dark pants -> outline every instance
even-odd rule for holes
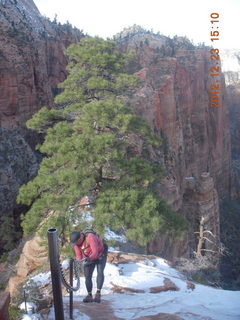
[[[93,283],[92,282],[92,276],[96,265],[97,267],[97,289],[101,290],[103,285],[104,279],[104,269],[106,264],[108,248],[105,245],[105,249],[103,255],[98,259],[94,262],[89,265],[85,265],[84,268],[85,281],[86,287],[88,292],[92,292]]]

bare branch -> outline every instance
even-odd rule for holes
[[[213,252],[214,253],[218,253],[218,251],[211,250],[205,249],[200,249],[203,251]]]
[[[214,238],[216,237],[211,231],[207,230],[206,230],[204,231],[203,232],[203,233],[207,233],[211,234]]]
[[[214,244],[214,242],[205,237],[202,238],[208,241],[213,244]]]

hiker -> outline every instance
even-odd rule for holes
[[[91,302],[96,302],[100,303],[101,299],[101,290],[103,285],[104,279],[104,270],[106,263],[107,257],[108,247],[93,230],[81,232],[77,231],[72,232],[70,238],[70,242],[75,252],[76,258],[79,261],[83,259],[85,280],[85,283],[88,294],[82,301],[86,303]],[[92,281],[92,277],[96,265],[97,267],[97,290],[94,300],[92,294],[92,289],[93,285]]]

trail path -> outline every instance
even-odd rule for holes
[[[123,318],[116,317],[109,301],[104,300],[100,303],[84,303],[81,301],[74,301],[73,304],[74,312],[74,316],[76,319],[78,315],[79,316],[83,314],[87,315],[91,320],[97,319],[100,320],[122,320]],[[64,304],[64,308],[67,312],[68,314],[69,310],[69,303],[65,302]]]
[[[74,319],[78,319],[80,320],[82,315],[82,319],[96,320],[124,320],[124,318],[120,318],[114,315],[114,312],[111,306],[111,302],[106,300],[103,300],[100,304],[94,303],[83,303],[80,299],[79,301],[75,301],[73,302],[74,314]],[[137,320],[183,320],[183,319],[179,317],[172,314],[163,313],[159,313],[159,314],[137,318],[134,319]],[[67,315],[69,312],[69,303],[65,298],[64,301],[64,308]],[[85,314],[85,319],[84,317]]]

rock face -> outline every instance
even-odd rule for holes
[[[207,230],[211,231],[218,240],[219,228],[218,195],[221,199],[231,193],[231,152],[229,122],[226,102],[224,78],[221,74],[221,105],[217,110],[209,107],[210,62],[208,49],[195,48],[187,39],[180,37],[172,39],[150,33],[135,26],[134,30],[117,35],[116,39],[123,50],[130,51],[133,47],[137,52],[137,59],[130,67],[131,71],[136,71],[143,83],[132,99],[136,112],[147,120],[157,134],[162,137],[163,143],[161,149],[152,151],[152,156],[163,163],[167,174],[159,188],[159,192],[173,207],[191,221],[192,227],[184,240],[171,244],[168,237],[161,237],[149,246],[150,251],[157,252],[169,258],[182,255],[189,256],[196,249],[197,237],[193,233],[199,231],[199,221],[204,215]],[[1,70],[0,90],[0,110],[1,126],[11,129],[24,127],[25,122],[43,105],[52,106],[54,96],[57,92],[56,85],[66,77],[65,67],[67,62],[63,52],[67,45],[80,39],[82,34],[68,25],[62,26],[42,18],[32,0],[1,0],[0,66]],[[188,198],[191,193],[194,199]]]
[[[57,84],[65,79],[66,75],[66,68],[67,61],[64,52],[65,48],[71,43],[79,41],[83,34],[78,30],[73,28],[69,25],[60,25],[56,21],[51,23],[48,19],[42,17],[37,8],[32,0],[2,0],[0,3],[0,65],[1,74],[0,85],[0,125],[9,129],[24,127],[26,122],[40,107],[45,105],[49,107],[53,106],[53,98],[56,93],[56,88]]]
[[[32,150],[21,135],[17,131],[0,128],[0,236],[0,250],[7,245],[7,248],[10,249],[9,244],[14,245],[9,242],[14,241],[14,231],[17,231],[20,218],[19,211],[23,208],[15,203],[19,188],[22,184],[26,183],[35,176],[38,168],[38,162]],[[12,237],[6,238],[11,231],[13,233]]]
[[[213,260],[218,265],[220,241],[220,225],[219,202],[218,192],[214,186],[214,181],[208,172],[206,172],[201,174],[199,178],[190,177],[186,177],[185,180],[186,185],[183,197],[182,205],[179,210],[182,213],[189,223],[189,229],[183,241],[171,242],[167,236],[158,237],[150,243],[148,250],[151,252],[157,252],[163,254],[172,259],[179,256],[183,256],[190,257],[197,254],[198,247],[200,255],[211,255],[212,262]],[[200,223],[202,220],[203,236],[208,239],[200,243],[199,239],[200,227]]]
[[[190,224],[190,229],[188,241],[189,245],[189,251],[195,251],[197,255],[203,255],[210,254],[212,258],[214,257],[218,258],[220,243],[220,227],[219,204],[218,194],[215,188],[213,179],[209,173],[202,173],[198,180],[192,177],[186,178],[187,182],[187,185],[184,196],[184,202],[183,209]],[[209,239],[202,242],[202,237]],[[197,231],[197,239],[195,233]],[[197,251],[193,249],[197,247]]]
[[[224,202],[221,207],[222,216],[221,223],[221,240],[223,244],[228,250],[228,254],[223,257],[220,269],[223,276],[227,283],[231,285],[230,289],[239,289],[239,274],[240,270],[239,263],[239,256],[240,248],[238,236],[239,234],[239,225],[240,221],[239,217],[240,197],[240,50],[227,50],[220,52],[221,55],[222,67],[225,77],[227,93],[227,101],[229,109],[230,126],[231,134],[232,172],[232,189],[231,196],[234,201],[234,203]]]
[[[173,207],[191,221],[192,229],[184,241],[172,244],[168,238],[162,237],[153,242],[149,248],[151,252],[164,254],[169,258],[180,255],[188,255],[196,249],[192,243],[195,232],[199,231],[199,222],[202,214],[206,219],[206,228],[214,231],[214,235],[219,240],[219,222],[218,197],[226,197],[231,191],[231,152],[228,110],[225,97],[226,93],[223,73],[221,76],[221,107],[213,109],[209,106],[210,62],[208,49],[196,48],[184,38],[176,38],[171,41],[159,35],[149,36],[140,30],[136,33],[129,34],[119,41],[121,47],[128,51],[134,46],[137,52],[137,67],[141,69],[136,73],[142,81],[142,86],[132,99],[136,112],[147,120],[156,133],[162,137],[163,143],[161,150],[155,152],[154,157],[163,163],[167,173],[166,177],[159,188],[160,193]],[[192,177],[195,185],[192,190],[194,199],[189,198],[189,182],[188,177]]]
[[[26,242],[23,249],[21,256],[16,265],[16,276],[10,278],[8,288],[9,291],[11,296],[14,296],[17,290],[19,285],[24,281],[29,274],[39,266],[42,266],[47,260],[47,253],[45,249],[40,245],[41,239],[37,236],[34,237],[34,238]]]
[[[232,154],[233,180],[234,178],[232,197],[239,200],[240,198],[240,188],[239,184],[240,178],[240,50],[226,50],[221,53],[222,67],[224,73],[225,79],[227,86],[227,100],[229,108],[230,127],[231,131],[232,149],[231,148]]]
[[[0,146],[1,150],[0,157],[0,206],[1,226],[5,217],[10,217],[16,219],[14,225],[19,227],[19,214],[25,210],[16,205],[16,197],[19,187],[34,177],[38,169],[37,160],[26,141],[33,145],[37,142],[32,132],[26,130],[25,123],[39,108],[45,105],[50,108],[53,104],[53,99],[57,91],[57,84],[65,79],[67,74],[66,69],[67,60],[64,54],[65,48],[72,43],[79,41],[83,34],[78,30],[72,28],[70,24],[61,25],[56,22],[52,22],[41,16],[37,8],[32,0],[0,0],[0,121],[0,127],[7,129],[0,131]],[[1,237],[0,244],[0,252],[5,243],[2,236],[4,230],[0,230]]]

